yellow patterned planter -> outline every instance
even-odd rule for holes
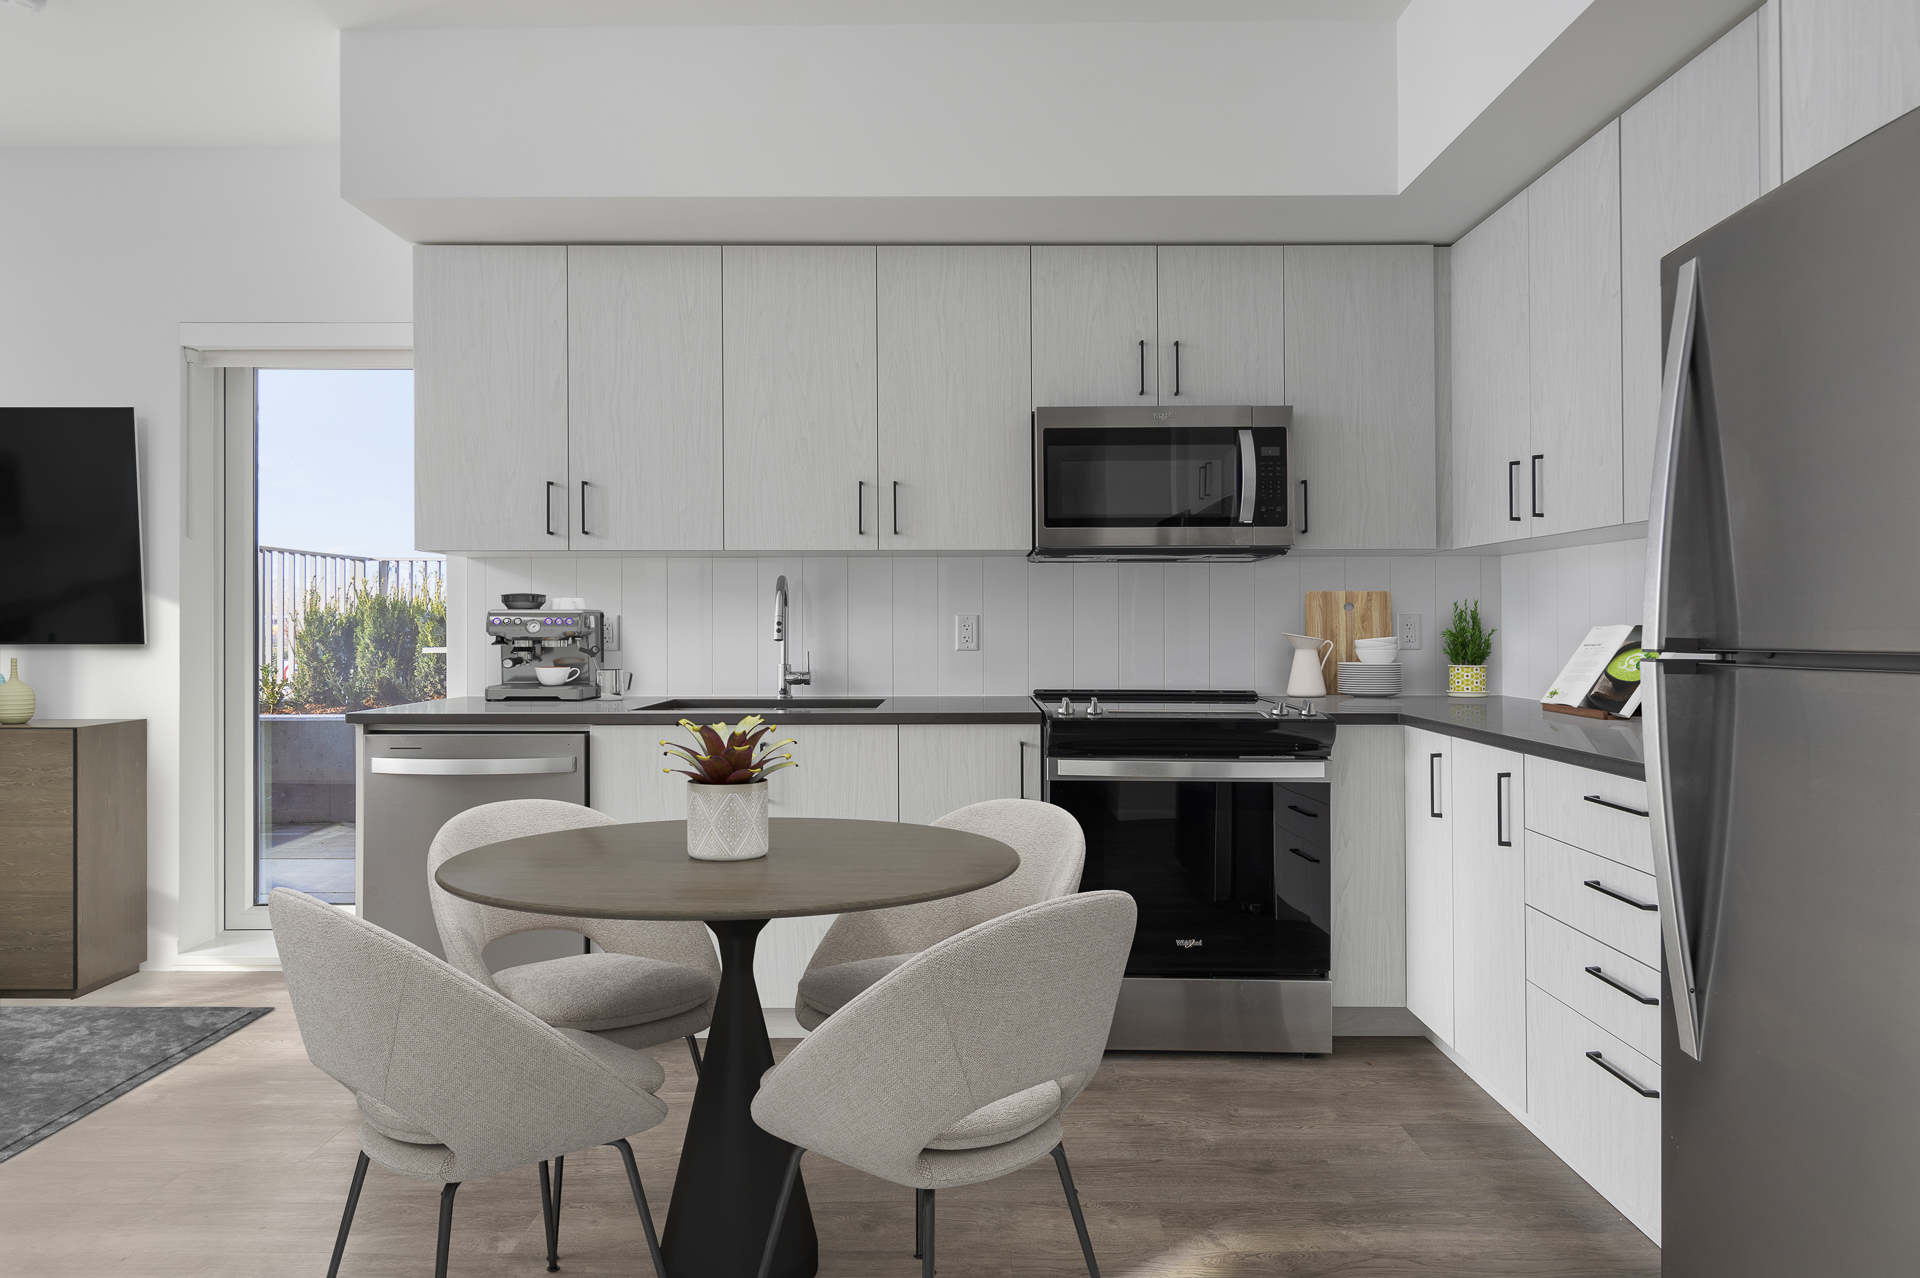
[[[1486,697],[1488,693],[1487,673],[1488,667],[1484,665],[1450,665],[1448,667],[1448,695],[1452,697]]]

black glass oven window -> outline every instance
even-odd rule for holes
[[[1236,522],[1240,504],[1238,431],[1230,428],[1051,428],[1044,435],[1044,523],[1054,527],[1142,527],[1223,526]]]

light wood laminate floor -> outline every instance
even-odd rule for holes
[[[1233,1275],[1522,1275],[1557,1278],[1658,1275],[1659,1251],[1423,1039],[1341,1038],[1328,1058],[1115,1053],[1066,1118],[1066,1141],[1106,1278],[1222,1278]],[[80,1000],[109,1005],[273,1005],[275,1012],[0,1166],[0,1275],[153,1278],[323,1274],[357,1148],[358,1111],[348,1094],[307,1062],[278,973],[143,973]],[[939,1194],[940,1269],[946,1276],[1084,1273],[1050,1159],[997,1182]],[[818,1227],[822,1275],[913,1278],[911,1193],[811,1155],[803,1165]],[[650,1273],[616,1151],[601,1148],[567,1159],[561,1272],[581,1275]],[[543,1275],[543,1239],[534,1171],[464,1185],[457,1198],[450,1278]],[[341,1278],[431,1274],[438,1187],[384,1172],[371,1169]],[[694,1076],[683,1049],[661,1048],[670,1118],[633,1141],[654,1208],[663,1219]]]

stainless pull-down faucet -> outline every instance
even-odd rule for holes
[[[777,696],[783,699],[792,698],[791,685],[811,685],[810,669],[795,670],[789,665],[787,623],[788,600],[787,579],[782,575],[777,578],[775,592],[774,638],[778,646]],[[810,667],[810,651],[807,658]]]

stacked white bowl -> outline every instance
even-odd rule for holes
[[[1359,661],[1338,663],[1338,690],[1343,694],[1366,697],[1389,697],[1398,695],[1402,690],[1402,669],[1397,662],[1398,637],[1382,637],[1357,639],[1354,645]]]

